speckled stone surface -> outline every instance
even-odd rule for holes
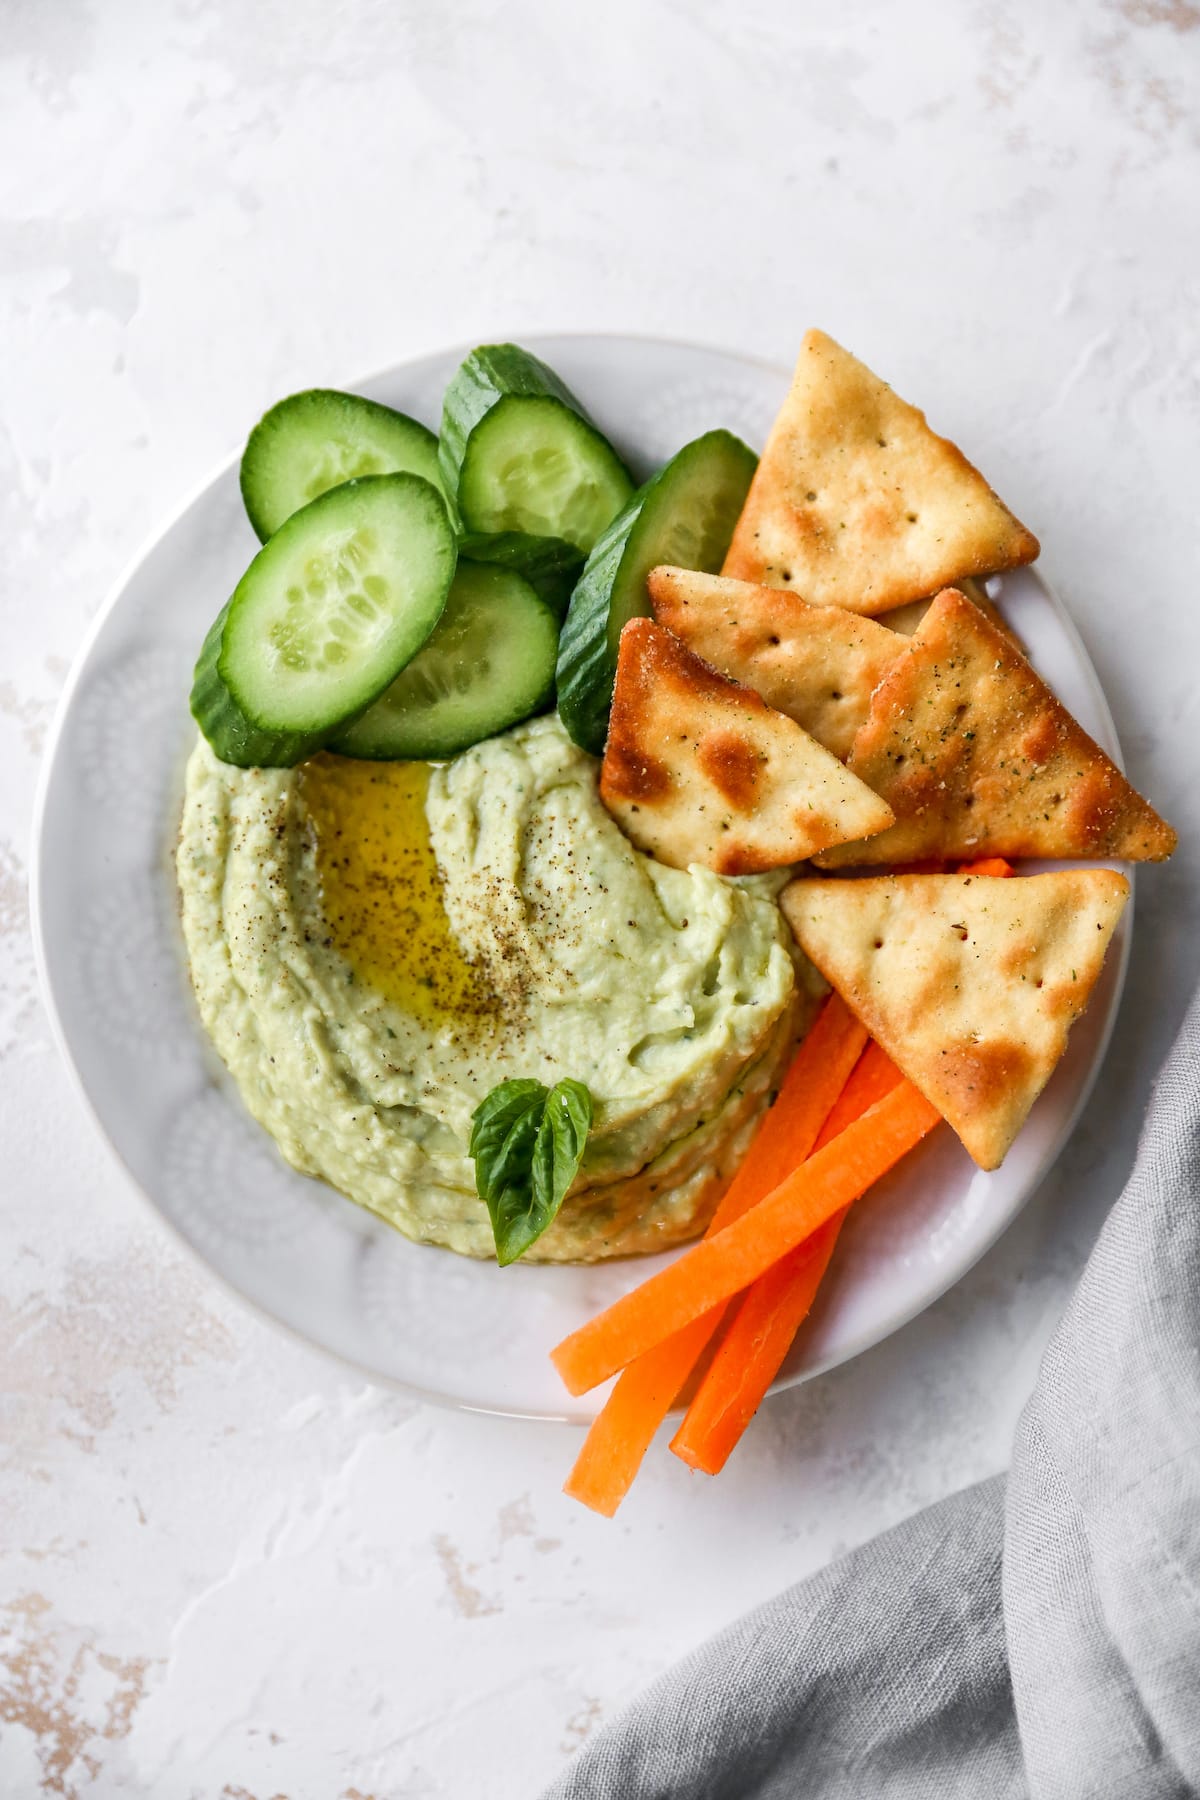
[[[923,1503],[1002,1465],[1043,1344],[1129,1163],[1148,1086],[1197,976],[1200,684],[1195,448],[1200,430],[1200,267],[1194,223],[1200,180],[1200,8],[1186,0],[831,7],[618,1],[582,26],[551,4],[189,0],[0,0],[0,1713],[0,1792],[188,1800],[381,1800],[526,1796],[662,1665],[746,1607]],[[128,559],[282,391],[356,374],[456,339],[575,327],[693,336],[788,361],[809,322],[839,335],[960,440],[1044,542],[1043,568],[1067,600],[1107,687],[1132,773],[1185,836],[1174,864],[1144,875],[1127,998],[1105,1072],[1069,1151],[1015,1227],[959,1288],[883,1347],[770,1405],[725,1477],[710,1485],[658,1453],[614,1525],[572,1508],[557,1491],[577,1433],[437,1412],[369,1388],[252,1319],[169,1246],[115,1171],[66,1081],[37,999],[24,900],[33,782],[56,695],[87,622]]]

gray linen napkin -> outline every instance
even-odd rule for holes
[[[1200,997],[1196,1000],[1155,1090],[1132,1176],[1104,1227],[1073,1299],[1050,1344],[1017,1434],[1011,1471],[930,1508],[748,1615],[666,1674],[580,1753],[543,1800],[937,1800],[1183,1800],[1200,1794]]]

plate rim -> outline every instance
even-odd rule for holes
[[[64,1028],[46,951],[42,912],[45,821],[52,775],[70,708],[98,638],[136,575],[167,535],[240,460],[241,449],[234,449],[187,490],[181,500],[157,526],[145,534],[120,568],[87,627],[73,657],[49,727],[36,782],[32,813],[28,894],[31,938],[39,990],[53,1041],[75,1093],[126,1186],[176,1247],[230,1298],[259,1321],[297,1345],[380,1387],[452,1412],[519,1421],[586,1427],[595,1415],[565,1407],[559,1411],[485,1404],[431,1389],[377,1368],[312,1337],[238,1286],[187,1237],[125,1162],[88,1090]],[[1027,1182],[1021,1200],[973,1244],[969,1258],[923,1295],[816,1363],[775,1379],[766,1398],[803,1384],[866,1353],[911,1323],[969,1274],[1025,1210],[1063,1153],[1090,1099],[1107,1057],[1123,1001],[1133,938],[1136,897],[1136,868],[1122,864],[1130,884],[1112,999],[1096,1049],[1073,1104]],[[788,381],[791,371],[785,363],[725,344],[661,333],[579,329],[518,332],[512,340],[536,345],[548,339],[617,345],[633,343],[732,359]],[[1069,642],[1103,726],[1107,752],[1124,771],[1123,753],[1109,702],[1080,630],[1055,588],[1034,562],[1030,567]],[[426,348],[349,379],[346,391],[368,387],[421,363],[466,352],[476,339]],[[684,1409],[676,1404],[667,1416],[678,1417]],[[511,341],[496,333],[488,341]]]

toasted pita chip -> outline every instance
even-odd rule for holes
[[[1038,541],[1008,510],[955,445],[934,433],[919,410],[900,399],[884,382],[822,332],[810,331],[804,340],[790,393],[772,430],[730,545],[722,573],[738,578],[792,588],[808,600],[874,616],[928,595],[963,577],[986,574],[1028,563],[1038,555]]]
[[[1064,1051],[1071,1025],[1087,1004],[1130,889],[1126,878],[1110,869],[1062,871],[1016,879],[963,875],[914,875],[845,880],[795,880],[783,891],[782,907],[800,946],[894,1061],[950,1123],[975,1161],[986,1170],[998,1167]]]
[[[893,828],[847,855],[832,851],[821,866],[872,865],[987,856],[1161,860],[1174,850],[1177,835],[1136,791],[1003,636],[955,589],[939,597],[872,696],[868,717],[856,737],[848,766],[888,801],[897,816]]]
[[[768,704],[792,718],[836,756],[844,760],[867,713],[872,692],[904,645],[886,626],[838,608],[815,606],[786,591],[662,566],[650,572],[648,586],[656,618],[709,664],[759,693]]]
[[[820,848],[880,829],[892,816],[889,808],[795,723],[701,661],[660,624],[637,617],[621,631],[614,699],[600,784],[601,798],[634,843],[663,862],[680,868],[699,863],[725,875],[747,874],[801,861]]]
[[[990,599],[980,585],[968,579],[960,579],[955,585],[1009,641],[1023,655],[1027,654],[1024,644],[1013,629],[999,607]],[[913,602],[889,612],[886,616],[886,627],[909,638],[914,634],[933,604],[933,597],[921,601]]]

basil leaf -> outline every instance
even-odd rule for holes
[[[469,1153],[475,1161],[477,1190],[481,1198],[487,1200],[487,1189],[503,1187],[512,1177],[528,1176],[528,1165],[534,1136],[540,1123],[548,1089],[540,1082],[528,1079],[514,1079],[502,1083],[491,1090],[473,1114]]]
[[[593,1105],[588,1088],[578,1081],[562,1080],[551,1090],[546,1100],[542,1119],[533,1148],[530,1212],[522,1225],[526,1240],[515,1254],[520,1254],[545,1231],[556,1216],[581,1163],[593,1117]]]
[[[469,1152],[474,1159],[477,1192],[488,1208],[500,1266],[505,1266],[521,1255],[538,1233],[528,1234],[528,1223],[533,1213],[532,1164],[534,1146],[544,1113],[547,1090],[540,1081],[515,1079],[500,1084],[488,1094],[473,1115]]]
[[[510,1080],[491,1090],[473,1116],[469,1151],[475,1161],[477,1191],[488,1207],[500,1266],[507,1266],[524,1254],[553,1221],[582,1160],[593,1115],[591,1095],[582,1083],[564,1079],[548,1092],[544,1085],[532,1080]]]
[[[550,1091],[534,1148],[533,1183],[535,1197],[549,1212],[546,1224],[555,1216],[581,1162],[593,1115],[592,1099],[585,1085],[572,1080],[562,1080]]]

